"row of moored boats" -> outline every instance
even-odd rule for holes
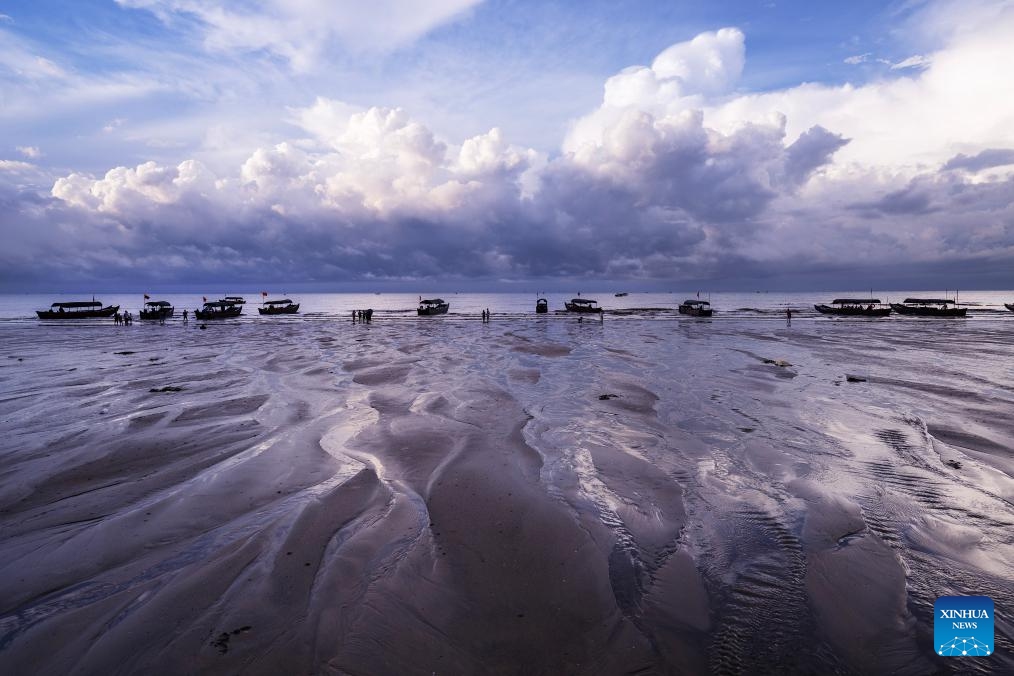
[[[838,298],[827,304],[815,304],[815,309],[822,314],[845,316],[883,317],[895,312],[899,314],[929,317],[965,317],[968,309],[958,306],[954,300],[934,298],[906,298],[903,303],[882,303],[878,298]],[[49,309],[36,311],[40,319],[108,318],[118,314],[120,308],[116,305],[105,306],[93,297],[93,301],[54,302]],[[227,296],[217,301],[209,301],[205,298],[202,308],[194,310],[193,315],[198,321],[241,317],[246,300],[239,296]],[[139,313],[141,320],[165,320],[175,316],[176,309],[167,301],[151,301],[146,295],[144,307]],[[257,309],[260,315],[287,315],[299,313],[300,304],[286,298],[264,301]],[[709,301],[688,299],[678,306],[678,313],[690,316],[709,317],[714,313]],[[564,303],[566,311],[581,314],[600,314],[604,312],[595,300],[578,297]],[[421,300],[417,310],[419,317],[446,314],[449,310],[449,303],[441,298]],[[535,313],[540,314],[549,313],[548,299],[540,297],[536,300]],[[1014,303],[1004,305],[1014,313]]]
[[[878,298],[841,298],[833,300],[830,304],[818,304],[813,307],[822,314],[845,316],[885,317],[895,312],[901,315],[950,318],[965,317],[967,313],[967,308],[959,307],[955,300],[936,298],[906,298],[903,303],[882,303]],[[1014,313],[1014,303],[1004,305]]]
[[[107,318],[119,315],[120,305],[105,305],[93,299],[92,301],[58,302],[51,305],[49,309],[35,311],[40,319],[64,319]],[[222,319],[240,316],[246,303],[245,298],[238,296],[227,296],[217,301],[209,301],[205,297],[202,308],[194,310],[193,315],[198,320]],[[139,314],[141,320],[165,320],[175,316],[176,310],[171,303],[162,300],[152,301],[146,295],[144,305]],[[273,300],[264,300],[258,310],[260,315],[285,315],[298,313],[300,305],[286,298]]]

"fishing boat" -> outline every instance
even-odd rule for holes
[[[242,305],[246,303],[245,298],[238,296],[226,296],[220,300],[220,302],[229,303],[233,305]]]
[[[882,305],[880,300],[875,298],[840,298],[832,301],[831,305],[819,304],[814,305],[815,309],[822,314],[845,316],[856,316],[881,317],[890,315],[892,311],[891,307]]]
[[[614,297],[625,297],[629,295],[629,293],[627,292],[619,292],[614,294]]]
[[[712,317],[713,311],[708,301],[692,300],[688,299],[678,306],[678,313],[688,315],[702,317]]]
[[[946,299],[922,298],[906,298],[903,303],[893,303],[889,306],[897,313],[907,315],[934,317],[966,317],[967,308],[949,307],[957,302]]]
[[[231,318],[240,316],[242,312],[242,306],[228,301],[219,301],[205,302],[202,309],[193,311],[197,320],[213,320]]]
[[[449,309],[449,303],[439,298],[431,299],[421,300],[417,311],[419,316],[429,316],[442,314],[446,314]]]
[[[141,320],[163,320],[173,317],[174,313],[174,307],[166,301],[146,301],[143,309],[140,310],[139,315]]]
[[[602,308],[598,306],[597,301],[589,299],[579,298],[575,298],[570,301],[565,303],[566,310],[571,312],[582,313],[601,313],[603,312]]]
[[[264,301],[258,309],[259,314],[264,315],[296,314],[299,310],[300,304],[294,303],[289,299],[279,299],[277,300]]]
[[[544,298],[538,298],[536,303],[535,312],[541,314],[548,313],[548,300]]]
[[[118,312],[119,306],[112,305],[103,307],[101,302],[93,300],[94,301],[64,302],[53,303],[48,310],[36,310],[39,319],[74,319],[111,317]]]
[[[1012,304],[1004,304],[1004,305],[1009,311],[1014,312],[1014,303],[1010,303]]]

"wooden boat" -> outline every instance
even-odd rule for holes
[[[544,298],[538,298],[536,303],[535,312],[541,314],[548,313],[548,300]]]
[[[231,302],[221,301],[215,302],[205,302],[202,309],[193,311],[197,320],[213,320],[231,318],[240,316],[242,312],[242,306]]]
[[[1014,303],[1010,304],[1004,304],[1004,305],[1009,311],[1014,312]]]
[[[300,304],[294,303],[289,299],[280,299],[278,300],[264,301],[258,309],[259,314],[264,315],[296,314],[299,310]]]
[[[118,312],[119,306],[107,306],[103,307],[100,301],[63,302],[53,303],[48,310],[36,310],[39,319],[68,319],[101,318],[111,317]]]
[[[686,300],[678,306],[678,313],[686,315],[704,317],[712,317],[713,311],[708,301],[694,300]]]
[[[565,303],[566,310],[571,312],[584,313],[601,313],[604,311],[597,305],[597,301],[589,299],[579,298],[575,298],[570,301]]]
[[[906,298],[903,303],[893,303],[889,306],[897,313],[907,315],[934,317],[966,317],[967,308],[948,307],[956,302],[948,299],[918,298]]]
[[[438,299],[431,299],[421,300],[420,304],[417,311],[419,316],[429,316],[442,314],[446,314],[449,309],[449,304],[442,299],[436,298]]]
[[[233,305],[242,305],[246,303],[245,298],[238,296],[226,296],[219,302],[229,303]]]
[[[165,301],[146,301],[143,309],[139,313],[140,320],[161,320],[173,317],[174,313],[174,307],[169,303]]]
[[[845,316],[858,316],[881,317],[890,315],[892,311],[891,307],[882,305],[879,299],[873,298],[858,299],[852,298],[840,298],[832,301],[830,306],[825,304],[814,304],[815,309],[822,314]]]

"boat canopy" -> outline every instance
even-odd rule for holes
[[[548,300],[545,298],[538,298],[537,300],[537,304],[548,304]]]
[[[437,298],[435,299],[426,299],[421,301],[421,304],[434,304],[441,305],[445,303],[444,299]]]
[[[906,298],[904,301],[905,304],[936,305],[941,304],[945,305],[954,303],[955,301],[948,299],[915,298]]]
[[[689,306],[710,306],[710,303],[708,301],[696,300],[685,300],[683,304]]]
[[[102,307],[102,303],[97,301],[81,301],[79,302],[61,302],[53,303],[50,307],[65,308],[83,308]]]
[[[262,304],[267,305],[283,305],[292,304],[292,301],[289,299],[281,299],[277,300],[266,301]]]
[[[832,304],[856,305],[877,304],[881,303],[880,299],[872,298],[861,299],[849,298],[840,298],[832,301]]]
[[[239,296],[225,296],[223,300],[232,301],[236,301],[243,300],[243,297]]]
[[[235,307],[236,303],[229,301],[216,301],[212,302],[208,302],[204,303],[204,308],[228,308]]]
[[[157,307],[171,307],[170,303],[166,301],[149,301],[145,303],[146,306]]]
[[[589,299],[577,298],[571,299],[571,303],[576,304],[590,305],[597,303],[597,301]]]

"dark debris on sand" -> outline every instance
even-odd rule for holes
[[[245,626],[235,629],[230,632],[222,632],[214,640],[210,642],[210,645],[218,650],[220,654],[226,654],[229,649],[229,642],[232,636],[236,636],[252,630],[252,626],[246,625]]]

